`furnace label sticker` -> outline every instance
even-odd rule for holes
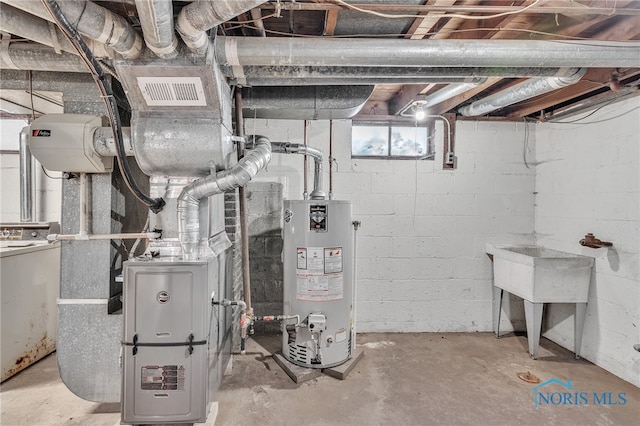
[[[167,365],[163,366],[151,365],[141,367],[141,390],[177,390],[181,391],[185,390],[185,367],[182,365]]]
[[[342,247],[335,247],[331,248],[324,248],[324,272],[328,274],[335,273],[340,273],[343,271],[342,252]]]

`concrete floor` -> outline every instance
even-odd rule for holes
[[[270,353],[281,349],[278,336],[260,336],[249,342],[246,354],[234,356],[232,376],[226,376],[218,394],[219,408],[215,425],[516,425],[560,424],[565,425],[637,425],[640,417],[640,389],[583,360],[573,360],[573,354],[545,339],[541,339],[540,356],[536,362],[528,357],[526,337],[510,335],[497,339],[490,333],[459,334],[455,333],[433,333],[407,334],[378,333],[358,335],[358,344],[366,353],[345,381],[324,376],[296,385],[271,358]],[[78,398],[65,388],[58,376],[54,354],[3,383],[1,387],[2,425],[119,425],[119,405],[91,403]],[[554,378],[564,382],[571,379],[572,391],[554,383],[540,390],[550,394],[557,405],[543,403],[534,408],[534,385],[520,380],[516,375],[522,372],[529,372],[544,381]],[[602,395],[610,392],[609,404],[596,404],[593,397],[595,391],[602,402]],[[580,405],[562,405],[560,397],[568,401],[580,401]]]

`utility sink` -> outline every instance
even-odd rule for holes
[[[504,290],[524,299],[524,304],[530,355],[534,360],[537,356],[544,303],[576,303],[575,328],[575,355],[579,356],[582,333],[586,311],[593,258],[554,250],[538,246],[518,245],[487,245],[487,253],[493,254],[494,283],[495,295],[499,301],[494,310],[494,330],[499,338],[499,327],[503,295]]]
[[[534,303],[574,303],[587,302],[593,258],[554,250],[537,246],[497,246],[493,248],[494,262],[494,282],[495,286]]]

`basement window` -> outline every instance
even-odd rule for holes
[[[352,158],[397,159],[434,159],[434,127],[432,122],[419,126],[400,123],[372,124],[364,123],[352,124],[351,153]]]

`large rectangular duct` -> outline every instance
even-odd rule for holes
[[[182,55],[175,59],[162,59],[146,51],[145,56],[134,61],[118,60],[115,65],[132,108],[131,131],[132,143],[137,161],[143,171],[149,175],[186,176],[206,176],[213,170],[227,169],[235,153],[231,139],[232,126],[230,88],[220,73],[212,54],[202,57],[189,57]]]

